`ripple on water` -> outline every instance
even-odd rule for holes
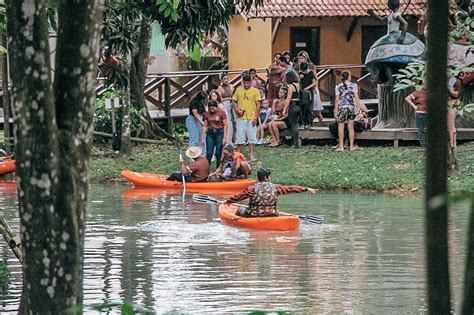
[[[118,187],[92,186],[85,240],[84,275],[84,299],[86,304],[118,300],[129,300],[161,313],[236,313],[254,310],[277,311],[289,311],[293,313],[345,313],[368,314],[389,313],[412,314],[426,311],[425,294],[426,273],[424,265],[423,206],[419,199],[402,199],[376,195],[330,194],[283,196],[280,205],[284,211],[325,216],[326,225],[303,223],[298,231],[282,232],[243,230],[220,223],[217,217],[217,205],[194,204],[189,196],[183,197],[167,192],[127,190],[126,194]],[[453,218],[455,225],[450,236],[450,245],[456,262],[464,259],[465,234],[468,215],[468,207],[458,207]],[[21,286],[21,269],[0,241],[0,249],[12,264],[13,278],[9,297],[0,311],[5,314],[17,308]],[[7,217],[17,229],[17,205],[15,195],[3,195],[0,188],[0,214]],[[458,295],[462,287],[462,268],[453,268],[453,292]]]

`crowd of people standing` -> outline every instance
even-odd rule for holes
[[[255,145],[265,144],[264,137],[267,131],[271,136],[270,147],[281,146],[280,133],[282,129],[289,129],[293,147],[299,147],[299,129],[312,127],[315,118],[322,122],[322,102],[319,94],[316,67],[311,61],[307,52],[302,51],[292,60],[289,52],[276,53],[272,62],[267,68],[267,81],[262,80],[255,69],[250,69],[242,74],[242,80],[241,85],[234,89],[227,74],[222,75],[220,84],[215,90],[211,90],[208,95],[202,91],[198,92],[191,100],[189,104],[189,115],[186,120],[186,124],[189,134],[189,147],[201,147],[202,155],[207,158],[210,166],[215,159],[217,170],[223,161],[222,154],[225,144],[236,146],[235,151],[242,154],[243,145],[248,145],[250,161],[256,160]],[[350,82],[350,72],[344,71],[341,77],[341,83],[336,88],[336,97],[335,116],[338,122],[338,129],[339,143],[337,150],[342,151],[344,147],[344,128],[346,124],[349,131],[349,149],[354,150],[354,133],[353,122],[360,108],[356,84]],[[251,171],[246,169],[241,174],[246,175]]]

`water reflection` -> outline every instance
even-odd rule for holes
[[[315,196],[305,194],[284,196],[280,199],[280,208],[287,212],[323,215],[328,223],[321,226],[303,223],[298,231],[283,232],[243,230],[220,223],[217,214],[217,205],[193,203],[190,194],[183,199],[180,190],[175,192],[133,189],[123,186],[110,187],[93,185],[91,191],[85,246],[84,300],[86,304],[117,300],[128,300],[156,310],[160,313],[172,312],[181,313],[242,312],[254,310],[287,311],[302,313],[419,313],[425,311],[424,223],[421,199],[403,199],[385,196],[321,193]],[[464,260],[465,236],[468,213],[467,206],[456,206],[450,229],[450,242],[453,262]],[[20,269],[5,244],[0,243],[0,253],[13,265],[14,277],[10,295],[0,307],[1,312],[15,312],[21,287]],[[0,211],[17,229],[16,208],[16,195],[3,190],[0,182]],[[457,265],[452,267],[454,295],[459,298],[462,282],[462,266]]]

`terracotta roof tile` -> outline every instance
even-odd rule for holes
[[[366,10],[373,8],[375,12],[381,15],[387,14],[388,10],[386,7],[386,0],[267,0],[263,6],[256,11],[254,8],[248,13],[248,18],[267,17],[320,17],[367,16]],[[411,15],[420,16],[426,7],[426,0],[412,0],[404,15]],[[409,0],[401,0],[401,8],[403,11]]]

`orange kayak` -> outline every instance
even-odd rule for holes
[[[144,173],[141,173],[125,170],[120,173],[127,181],[137,187],[149,187],[167,189],[183,189],[183,183],[176,181],[168,181],[165,179],[169,176],[164,175]],[[242,190],[256,183],[256,181],[252,179],[239,179],[239,180],[219,182],[186,182],[186,191],[213,191],[211,192],[219,191],[223,192],[229,190],[233,191]]]
[[[249,218],[241,217],[234,214],[238,208],[236,205],[230,205],[220,204],[218,212],[220,219],[227,224],[245,228],[265,230],[277,230],[281,231],[294,230],[298,229],[300,223],[300,219],[296,216],[287,216],[265,217],[259,217]]]
[[[15,172],[16,168],[16,163],[14,159],[10,158],[2,160],[0,160],[0,175],[2,175],[10,173]]]

